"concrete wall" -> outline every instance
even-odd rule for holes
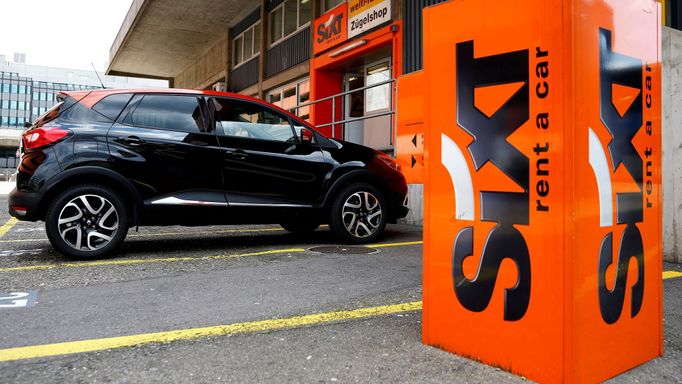
[[[14,149],[18,148],[21,135],[22,129],[0,129],[0,148],[7,148]]]
[[[201,56],[188,67],[174,78],[174,87],[181,88],[196,88],[200,89],[208,87],[217,81],[225,81],[226,68],[227,64],[227,35]]]
[[[663,79],[662,89],[663,105],[663,243],[664,260],[682,263],[682,32],[674,29],[664,28],[662,39]]]
[[[419,226],[423,225],[423,184],[408,184],[408,206],[410,210],[407,216],[399,221],[400,223]]]

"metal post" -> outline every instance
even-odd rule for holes
[[[335,138],[336,138],[335,131],[335,122],[336,106],[335,97],[336,96],[332,97],[332,137]]]

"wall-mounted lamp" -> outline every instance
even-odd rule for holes
[[[367,44],[367,40],[359,40],[349,45],[337,50],[330,53],[328,57],[335,57],[347,52],[348,52],[356,48],[364,45]]]

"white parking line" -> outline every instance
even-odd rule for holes
[[[6,250],[0,251],[0,258],[3,257],[12,257],[30,255],[36,255],[41,253],[45,251],[45,249],[43,248],[38,248],[34,249],[28,249],[10,250]]]
[[[31,307],[37,303],[37,291],[31,291],[21,292],[13,291],[8,293],[0,292],[0,309],[14,309]]]

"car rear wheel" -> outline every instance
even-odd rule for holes
[[[108,188],[97,185],[80,185],[60,193],[47,210],[46,219],[46,231],[49,239],[54,248],[67,256],[78,259],[95,259],[109,256],[117,251],[127,234],[128,226],[128,211],[119,195]]]
[[[386,206],[384,198],[380,191],[368,183],[356,183],[344,188],[337,196],[332,206],[330,221],[330,229],[344,242],[354,244],[366,243],[374,241],[382,235],[386,224]]]

